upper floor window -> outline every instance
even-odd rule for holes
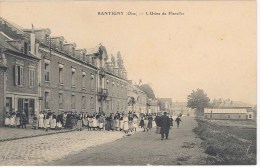
[[[50,97],[49,92],[45,92],[45,109],[50,109],[50,104],[49,106],[50,101]]]
[[[15,65],[15,85],[20,86],[24,85],[23,84],[23,80],[24,76],[23,66],[21,65]]]
[[[72,95],[71,98],[71,108],[74,109],[75,109],[75,104],[76,102],[75,95]]]
[[[75,87],[76,86],[75,77],[76,73],[75,75],[76,71],[76,69],[72,68],[72,86]]]
[[[64,76],[63,72],[64,73],[63,67],[65,67],[61,64],[59,64],[59,83],[61,84],[65,83],[63,81],[63,74]]]
[[[94,74],[91,74],[91,81],[90,85],[91,87],[91,91],[94,91],[95,84],[94,79]]]
[[[59,93],[59,109],[63,109],[63,93]]]
[[[82,96],[82,109],[86,109],[86,97],[84,96]]]
[[[35,85],[35,68],[29,68],[29,85],[30,87],[34,87]]]
[[[94,97],[91,97],[90,102],[91,109],[94,109]]]
[[[44,69],[45,81],[50,81],[50,65],[48,60],[46,60],[44,65]]]
[[[85,89],[86,87],[86,72],[83,71],[82,74],[82,88]]]

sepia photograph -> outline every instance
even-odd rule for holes
[[[29,1],[8,1],[0,0],[0,166],[157,166],[240,165],[257,166],[257,6],[256,0],[224,0],[138,1],[88,1],[81,0]]]

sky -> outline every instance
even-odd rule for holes
[[[210,99],[219,98],[229,98],[233,100],[256,104],[256,35],[256,1],[201,1],[157,2],[153,1],[131,2],[127,1],[123,2],[87,2],[82,1],[72,2],[55,2],[0,2],[0,16],[25,28],[31,28],[32,23],[35,28],[50,28],[52,36],[64,36],[68,42],[75,42],[78,48],[91,48],[101,43],[106,47],[109,55],[115,55],[119,50],[123,58],[125,66],[128,73],[128,79],[138,84],[140,78],[143,84],[147,83],[151,85],[157,98],[171,98],[175,101],[186,101],[189,94],[198,88],[203,89]],[[124,12],[124,15],[98,15],[98,12]],[[146,15],[147,12],[167,13],[167,15]],[[181,12],[185,15],[168,15],[168,12]],[[138,15],[127,15],[129,11]]]

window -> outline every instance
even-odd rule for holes
[[[26,42],[24,42],[24,54],[28,54],[28,43]]]
[[[94,97],[91,97],[90,103],[91,109],[94,109]]]
[[[109,103],[111,102],[107,101],[106,105],[107,103],[107,110],[109,110],[110,106],[109,108]]]
[[[249,114],[249,118],[252,118],[252,116],[253,115]]]
[[[94,82],[95,84],[94,80],[94,76],[95,75],[91,74],[91,81],[90,85],[91,87],[91,91],[94,91],[94,85],[95,87]]]
[[[120,102],[118,100],[117,105],[117,110],[119,110],[120,106]]]
[[[61,84],[65,83],[63,81],[63,75],[64,71],[63,73],[64,69],[63,71],[63,65],[61,64],[59,64],[59,83]]]
[[[86,73],[84,72],[82,72],[82,89],[85,89],[86,87]]]
[[[15,85],[22,86],[23,84],[23,76],[24,78],[23,66],[19,65],[15,65]]]
[[[239,116],[238,114],[238,118],[241,118],[240,114]]]
[[[230,118],[230,115],[228,115],[228,118]]]
[[[63,93],[59,93],[59,109],[63,109]]]
[[[45,81],[50,81],[49,77],[50,69],[50,65],[47,63],[45,63],[44,74],[45,72]]]
[[[73,67],[72,69],[72,86],[75,87],[76,86],[75,79],[75,73],[76,71]]]
[[[29,72],[29,85],[30,87],[34,87],[35,85],[35,69],[31,69],[30,67]]]
[[[72,95],[71,98],[71,108],[74,109],[75,109],[75,101],[76,103],[75,99],[75,95]]]
[[[48,96],[50,96],[49,93],[50,92],[45,92],[45,109],[50,109],[49,102],[50,104],[50,97]]]
[[[82,109],[86,109],[86,97],[84,96],[82,96]]]

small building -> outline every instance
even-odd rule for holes
[[[245,108],[243,109],[230,108],[222,109],[217,109],[205,108],[204,111],[204,118],[207,119],[219,119],[223,120],[228,119],[244,120],[249,119],[253,119],[253,113],[251,112],[247,112],[247,110]]]

